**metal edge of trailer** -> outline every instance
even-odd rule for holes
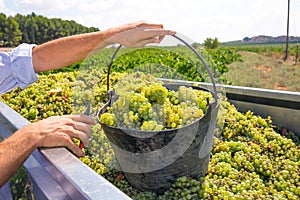
[[[226,97],[228,101],[234,104],[240,112],[246,112],[250,109],[255,114],[264,117],[271,116],[274,125],[278,126],[282,126],[288,129],[296,134],[300,139],[300,92],[287,91],[267,89],[247,87],[216,84],[217,91],[225,93]],[[208,89],[212,89],[212,84],[210,83],[196,82],[165,79],[161,79],[162,81],[176,83],[180,84],[197,85],[208,88]]]
[[[71,153],[63,147],[57,148],[50,148],[36,149],[23,164],[30,176],[30,180],[33,186],[33,191],[35,199],[54,199],[58,200],[63,199],[95,199],[99,200],[116,199],[132,199],[108,181],[86,165]],[[1,135],[5,138],[9,137],[15,131],[29,124],[29,122],[3,102],[0,100],[0,125]]]

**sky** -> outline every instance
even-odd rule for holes
[[[169,1],[165,0],[0,0],[0,11],[8,16],[13,16],[18,13],[25,15],[33,13],[50,18],[60,18],[66,20],[75,20],[76,22],[89,27],[96,27],[101,30],[131,22],[142,20],[163,24],[166,29],[170,29],[178,32],[193,41],[201,43],[207,38],[217,38],[221,42],[237,40],[241,40],[245,37],[251,37],[260,35],[277,36],[287,35],[288,0],[173,0]],[[290,11],[289,36],[300,36],[300,0],[290,0]]]

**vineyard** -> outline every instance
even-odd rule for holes
[[[84,149],[86,156],[80,160],[100,174],[133,199],[281,199],[300,199],[300,146],[299,139],[291,132],[285,128],[276,126],[272,122],[272,116],[263,118],[250,111],[243,113],[239,112],[234,105],[224,100],[221,105],[219,122],[222,126],[222,130],[215,137],[207,172],[204,177],[199,178],[181,177],[174,182],[169,189],[161,193],[156,193],[148,191],[140,191],[129,183],[122,172],[118,170],[118,165],[114,153],[106,136],[99,125],[94,126],[92,138],[90,145]],[[62,71],[55,71],[39,75],[39,80],[24,90],[16,89],[9,93],[0,96],[0,99],[27,119],[33,122],[55,115],[61,115],[75,113],[81,113],[85,110],[87,101],[90,100],[95,110],[107,102],[107,65],[114,50],[110,48],[102,50],[99,54],[91,56],[83,61]],[[119,81],[126,79],[127,74],[138,71],[151,74],[159,78],[176,79],[190,81],[201,81],[210,82],[206,71],[198,60],[191,55],[185,47],[173,47],[169,49],[147,48],[141,50],[131,51],[122,48],[120,55],[114,61],[110,75],[109,87],[114,88]],[[231,83],[222,75],[230,70],[229,65],[238,62],[242,62],[242,58],[235,48],[226,47],[205,52],[199,49],[209,63],[218,83]],[[16,185],[21,184],[16,182],[13,178],[11,184]],[[20,189],[16,186],[16,190]]]

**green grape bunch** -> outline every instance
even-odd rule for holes
[[[146,75],[140,72],[136,72],[129,75],[115,85],[115,90],[119,96],[118,100],[113,103],[112,107],[100,117],[100,123],[105,125],[128,129],[150,131],[155,131],[178,128],[192,123],[201,118],[206,112],[209,104],[213,99],[211,93],[207,91],[194,89],[191,87],[183,86],[179,86],[178,91],[170,90],[165,86],[164,87],[163,82],[156,79],[150,75]]]

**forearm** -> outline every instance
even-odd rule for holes
[[[28,125],[20,129],[4,141],[0,143],[0,187],[12,176],[35,149],[39,147],[57,147],[62,146],[66,147],[79,157],[84,156],[84,152],[73,142],[72,138],[79,139],[87,145],[92,132],[90,126],[96,123],[93,118],[85,115],[65,115],[63,116],[54,116]]]
[[[0,187],[17,171],[22,164],[29,156],[32,152],[37,146],[37,140],[38,138],[33,137],[33,136],[28,129],[24,128],[16,132],[11,136],[2,142],[0,144]]]
[[[140,21],[141,22],[131,23],[101,31],[66,37],[51,41],[34,48],[32,52],[32,61],[35,72],[45,71],[65,67],[82,60],[96,51],[109,45],[114,43],[118,43],[128,47],[141,47],[150,43],[159,43],[163,39],[165,35],[174,35],[175,31],[165,30],[161,24],[153,24]]]
[[[49,70],[58,69],[65,67],[82,60],[92,53],[98,49],[103,48],[109,44],[104,41],[112,35],[110,30],[105,31],[102,31],[84,34],[70,36],[51,41],[37,46],[33,50],[32,54],[32,58],[34,69],[37,72],[45,71]]]

